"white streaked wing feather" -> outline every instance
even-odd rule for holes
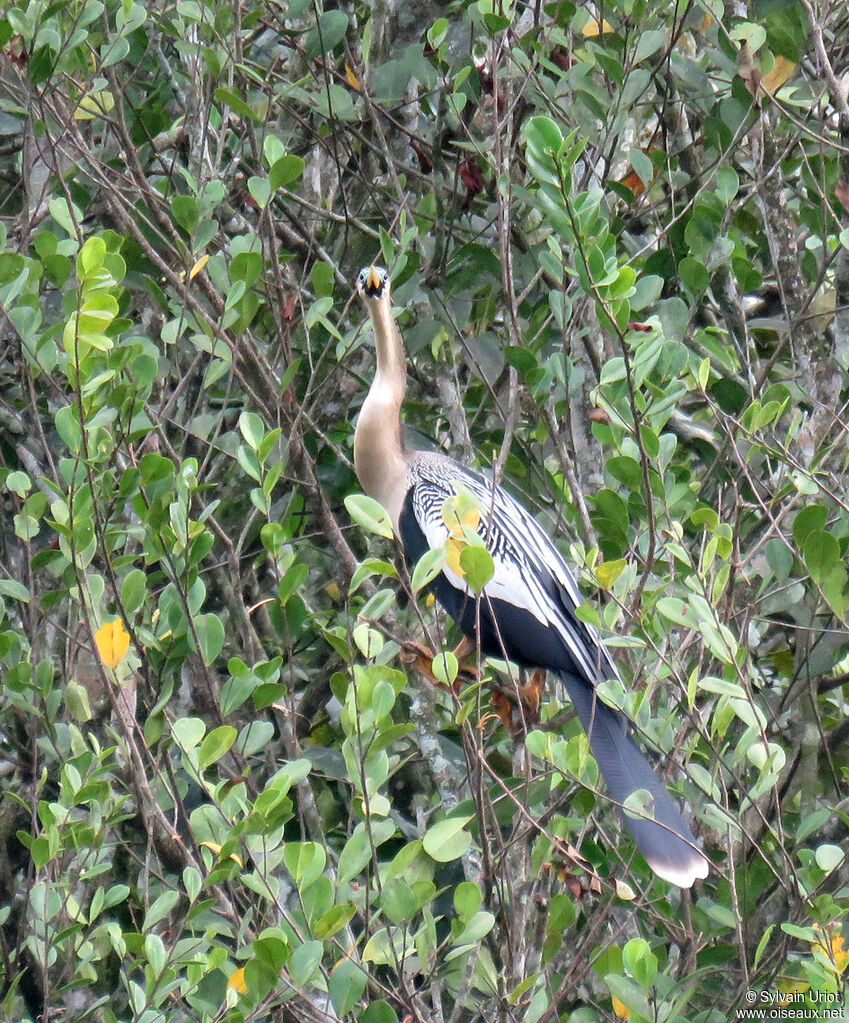
[[[413,501],[415,515],[431,549],[441,547],[450,535],[442,514],[444,500],[464,487],[477,499],[483,516],[478,530],[493,558],[494,576],[485,589],[486,595],[526,610],[542,623],[556,629],[590,677],[597,674],[602,661],[613,675],[616,669],[596,630],[573,618],[573,609],[583,602],[583,597],[553,541],[523,507],[502,488],[493,488],[491,482],[446,459],[423,459],[416,467]],[[547,576],[553,578],[571,599],[573,607],[563,610],[547,592],[542,581]],[[454,587],[475,596],[462,578],[445,565],[443,572]]]

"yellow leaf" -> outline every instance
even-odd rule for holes
[[[337,582],[329,582],[325,588],[325,592],[332,601],[337,602],[341,600],[341,590]]]
[[[616,893],[619,898],[625,901],[632,901],[636,896],[636,894],[632,888],[626,882],[616,879],[615,883]]]
[[[220,844],[209,841],[202,841],[199,845],[209,848],[216,856],[220,856],[223,847]],[[242,860],[236,853],[230,853],[229,858],[236,862],[238,866],[243,867],[244,865]]]
[[[768,92],[773,93],[782,86],[792,76],[796,69],[796,64],[781,55],[775,57],[773,67],[771,71],[763,76],[760,83],[762,88]]]
[[[347,83],[356,91],[360,92],[361,88],[359,80],[351,65],[346,62],[345,67],[345,75]]]
[[[779,980],[777,985],[780,996],[776,1004],[781,1005],[788,1005],[793,1004],[799,999],[792,996],[807,992],[810,988],[810,984],[802,981],[786,982]]]
[[[464,578],[464,573],[460,563],[460,556],[465,548],[464,544],[459,543],[453,537],[446,540],[445,546],[446,556],[444,565],[460,578]]]
[[[830,935],[826,934],[817,942],[812,943],[812,951],[821,955],[827,962],[832,971],[841,975],[849,964],[849,949],[846,948],[844,939],[842,934],[832,932]],[[820,928],[814,925],[819,931]]]
[[[240,967],[233,972],[227,983],[227,988],[242,993],[247,993],[247,988],[245,978],[245,967]]]
[[[476,532],[480,523],[480,512],[473,498],[467,493],[460,492],[447,499],[443,504],[442,513],[443,519],[452,537],[459,538],[464,537],[464,526],[472,532]]]
[[[623,1002],[614,995],[612,995],[612,1007],[615,1014],[619,1019],[626,1021],[630,1019],[631,1011]]]
[[[189,273],[189,280],[193,279],[205,267],[209,260],[209,254],[204,254],[194,264]]]
[[[74,113],[74,120],[90,120],[96,117],[105,115],[114,108],[114,98],[108,90],[101,91],[84,95],[81,99]]]
[[[609,590],[624,570],[627,562],[623,559],[615,559],[617,560],[605,561],[598,565],[595,572],[598,583],[604,590]]]
[[[612,25],[606,19],[600,20],[595,19],[587,22],[581,30],[581,34],[585,37],[589,38],[598,36],[607,33],[614,33]]]
[[[125,657],[129,647],[130,638],[121,619],[118,619],[102,626],[95,635],[95,641],[98,653],[102,661],[109,667],[115,669]]]

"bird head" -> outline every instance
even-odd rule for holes
[[[379,299],[389,287],[389,276],[387,270],[380,266],[372,265],[362,269],[357,276],[356,287],[357,292],[365,299]]]

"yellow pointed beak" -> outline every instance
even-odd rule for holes
[[[367,291],[376,293],[381,291],[384,283],[384,277],[377,267],[373,265],[369,268],[366,280],[366,285]]]
[[[384,293],[388,293],[389,285],[389,275],[383,267],[373,264],[362,269],[357,277],[357,291],[368,300],[380,299]]]

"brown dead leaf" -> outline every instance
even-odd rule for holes
[[[485,182],[482,171],[474,159],[469,157],[459,166],[459,174],[462,181],[466,188],[466,196],[463,205],[463,210],[468,209],[472,201],[479,193],[483,191]]]
[[[410,146],[416,154],[418,159],[421,172],[425,174],[430,174],[433,168],[432,162],[427,152],[422,144],[417,139],[410,139]]]

